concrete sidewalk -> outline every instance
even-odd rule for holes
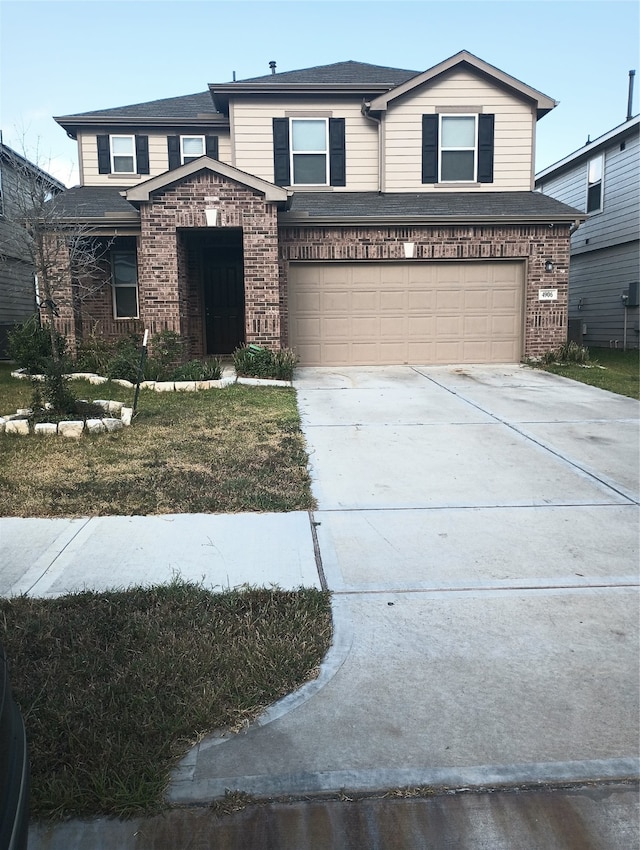
[[[0,518],[0,548],[2,568],[0,575],[0,596],[24,594],[41,597],[54,596],[85,589],[101,590],[169,582],[176,577],[202,584],[206,588],[219,590],[248,585],[277,585],[285,590],[305,586],[320,587],[314,554],[311,521],[306,511],[284,514],[174,515],[61,519]]]

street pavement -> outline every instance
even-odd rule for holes
[[[316,680],[269,709],[255,724],[235,736],[220,731],[195,746],[174,771],[166,799],[175,804],[203,807],[231,790],[267,797],[368,793],[399,786],[457,789],[569,786],[567,801],[555,791],[547,796],[436,794],[439,804],[394,802],[382,817],[381,803],[360,803],[357,829],[336,800],[321,839],[267,843],[287,819],[301,830],[293,808],[273,809],[260,844],[238,843],[237,847],[385,847],[634,848],[638,828],[637,787],[626,784],[638,778],[638,602],[639,406],[636,401],[520,366],[408,367],[298,370],[296,385],[318,509],[312,514],[211,517],[102,518],[98,520],[0,520],[2,550],[14,564],[0,592],[53,595],[86,586],[118,586],[169,579],[174,572],[220,588],[246,583],[327,586],[333,593],[335,640]],[[145,843],[141,828],[135,842],[103,843],[116,827],[92,825],[78,844],[66,833],[35,828],[32,848],[210,846],[204,843]],[[479,823],[492,824],[496,838],[488,843],[467,828],[472,804]],[[378,816],[396,822],[396,844],[390,843],[372,825]],[[27,527],[35,549],[20,560]],[[109,563],[95,575],[96,554],[105,552]],[[234,815],[240,824],[267,816],[259,813]],[[231,821],[216,821],[216,841]],[[522,825],[517,843],[509,823]],[[442,839],[425,845],[434,828]],[[347,835],[358,835],[364,843],[348,843]]]

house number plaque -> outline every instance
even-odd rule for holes
[[[538,300],[541,301],[557,301],[558,297],[558,289],[539,289]]]

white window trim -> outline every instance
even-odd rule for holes
[[[329,132],[329,119],[323,116],[291,116],[289,120],[290,143],[289,145],[291,186],[308,186],[321,187],[330,185]],[[308,121],[323,121],[325,125],[325,139],[326,145],[324,150],[316,150],[294,151],[293,144],[293,122],[299,122]],[[294,183],[294,177],[295,173],[294,168],[294,155],[308,155],[306,154],[316,155],[323,154],[325,157],[325,182],[321,183]]]
[[[137,174],[136,148],[135,135],[123,134],[114,134],[109,136],[111,164],[111,174]],[[131,140],[132,144],[133,171],[126,171],[116,170],[115,165],[115,156],[122,156],[122,154],[114,154],[113,147],[113,140],[116,138],[127,138]]]
[[[605,168],[605,157],[604,152],[601,153],[589,158],[587,162],[586,177],[585,200],[585,212],[590,216],[599,214],[603,212],[604,190]],[[588,211],[589,188],[596,185],[598,181],[600,184],[600,203],[598,208]],[[601,164],[601,173],[600,180],[593,183],[589,183],[589,175],[590,163],[600,158]]]
[[[206,143],[204,135],[180,135],[180,163],[185,165],[184,139],[200,139],[202,142],[202,152],[199,156],[206,155]],[[190,154],[185,155],[191,160],[197,158]]]
[[[123,321],[137,319],[139,318],[139,301],[137,265],[137,256],[135,250],[120,250],[116,249],[111,252],[111,281],[112,297],[113,317],[115,321]],[[135,263],[136,273],[136,280],[135,285],[131,284],[117,284],[115,277],[115,266],[114,259],[117,254],[133,255]],[[135,289],[136,308],[136,316],[118,316],[117,312],[116,291],[119,288],[131,288]]]
[[[438,140],[438,168],[439,182],[444,183],[476,183],[478,170],[478,143],[479,121],[477,113],[459,113],[439,113]],[[448,118],[474,118],[474,147],[449,147],[443,148],[442,141],[442,129],[443,119]],[[466,180],[457,179],[453,180],[442,179],[442,156],[443,152],[458,151],[468,151],[472,150],[474,157],[474,163],[473,178]]]

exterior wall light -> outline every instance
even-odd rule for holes
[[[555,267],[553,262],[550,260],[546,260],[545,263],[545,271],[548,273],[553,272]]]

